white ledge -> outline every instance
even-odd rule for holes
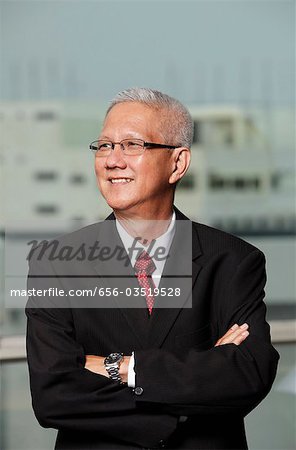
[[[26,354],[25,335],[20,335],[18,336],[5,336],[0,339],[0,361],[11,361],[26,360]],[[274,320],[269,322],[271,329],[272,342],[275,344],[280,343],[296,343],[296,320]]]

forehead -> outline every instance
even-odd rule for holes
[[[110,110],[105,119],[102,132],[107,133],[113,132],[140,133],[147,135],[158,133],[158,128],[161,116],[161,111],[152,108],[140,103],[134,102],[126,102],[117,104]]]

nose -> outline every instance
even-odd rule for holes
[[[106,158],[105,163],[105,167],[107,168],[111,168],[118,167],[123,169],[127,166],[121,146],[121,144],[117,143],[118,144],[114,144],[114,147]]]

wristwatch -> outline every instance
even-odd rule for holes
[[[124,357],[123,353],[115,353],[117,352],[109,354],[106,358],[105,357],[104,364],[105,368],[109,375],[109,378],[121,384],[123,384],[121,377],[119,373],[119,369],[120,365],[123,361]]]

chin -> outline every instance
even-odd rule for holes
[[[105,198],[108,205],[111,209],[121,211],[130,209],[133,205],[134,207],[134,203],[131,203],[131,199],[119,199],[121,198],[111,199]]]

